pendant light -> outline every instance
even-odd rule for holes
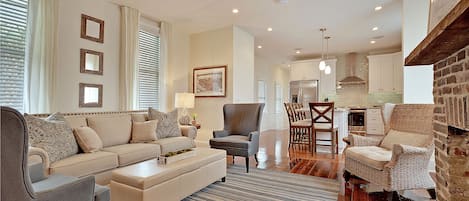
[[[323,71],[324,69],[325,71],[326,65],[326,64],[324,60],[324,33],[326,30],[326,28],[321,28],[320,30],[322,33],[321,41],[322,41],[321,57],[321,59],[319,65],[319,70]]]
[[[327,36],[323,38],[326,40],[326,55],[325,60],[329,59],[328,58],[328,40],[332,37]],[[327,64],[325,68],[325,74],[327,75],[331,73],[331,69],[330,65]]]

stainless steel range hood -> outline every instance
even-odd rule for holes
[[[356,61],[357,53],[349,53],[346,57],[346,62],[345,67],[349,69],[347,70],[350,72],[348,76],[338,82],[339,85],[362,85],[366,84],[366,81],[355,75]]]

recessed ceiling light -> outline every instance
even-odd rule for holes
[[[270,32],[274,30],[270,27],[268,27],[267,30],[268,31]]]
[[[377,11],[381,10],[383,7],[381,6],[376,6],[374,10]]]
[[[289,65],[288,63],[287,67],[291,67],[290,63]]]
[[[298,48],[295,52],[296,54],[300,54],[301,52]]]
[[[374,40],[370,41],[371,44],[375,44],[376,42],[377,41]]]
[[[378,27],[374,27],[373,26],[372,31],[377,31],[378,29]]]
[[[263,47],[260,45],[258,45],[257,48],[260,49]]]
[[[235,14],[239,13],[239,10],[235,8],[233,10],[232,8],[232,13],[236,13]]]

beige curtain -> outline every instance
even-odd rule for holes
[[[55,103],[54,100],[55,73],[56,64],[57,46],[58,9],[59,0],[35,0],[29,2],[29,6],[27,38],[25,73],[24,98],[25,107],[25,112],[32,113],[48,113],[53,111]]]
[[[168,98],[171,100],[174,96],[174,94],[168,95],[168,89],[172,83],[167,83],[168,69],[168,62],[169,44],[171,41],[172,28],[170,23],[165,22],[161,22],[160,27],[160,80],[159,84],[160,88],[159,93],[160,109],[163,111],[170,111],[173,106],[174,101],[169,101],[168,102]]]
[[[120,99],[120,110],[130,110],[137,109],[137,84],[136,76],[138,75],[137,71],[138,51],[138,44],[139,22],[140,14],[138,10],[123,6],[121,8],[121,19],[120,62],[120,79],[119,83]]]

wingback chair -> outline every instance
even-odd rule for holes
[[[349,135],[350,142],[350,146],[345,153],[345,171],[344,176],[346,181],[353,175],[367,181],[371,184],[385,190],[388,194],[388,200],[393,198],[391,191],[396,191],[414,189],[427,189],[433,198],[435,185],[429,174],[428,169],[429,161],[434,149],[432,128],[433,110],[433,105],[429,104],[399,104],[394,107],[389,124],[389,130],[383,139],[379,139],[355,135]]]
[[[249,157],[254,155],[256,162],[258,162],[257,157],[257,153],[259,149],[259,143],[260,127],[264,105],[263,103],[259,104],[225,104],[223,108],[224,122],[224,129],[220,131],[213,131],[213,137],[210,141],[211,148],[226,150],[228,155],[245,157],[246,165],[246,171],[249,172]]]
[[[1,193],[0,200],[5,201],[93,201],[94,197],[95,180],[92,176],[79,179],[71,179],[67,176],[55,175],[50,175],[48,179],[44,179],[39,182],[32,184],[28,169],[27,161],[28,155],[28,133],[25,121],[22,115],[15,110],[7,107],[1,107],[1,167],[1,179],[0,177]]]

